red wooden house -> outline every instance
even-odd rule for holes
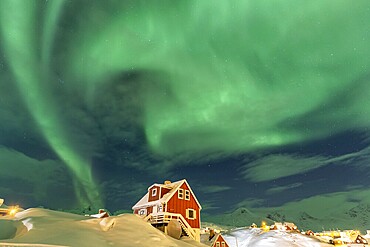
[[[200,218],[200,211],[202,208],[191,188],[186,180],[184,179],[176,182],[165,181],[165,184],[154,184],[148,188],[148,191],[143,198],[132,207],[134,214],[138,214],[150,222],[154,226],[160,228],[166,232],[168,223],[172,220],[178,221],[184,233],[195,240],[200,241],[200,227],[201,223]]]
[[[218,234],[215,238],[211,246],[212,247],[229,247],[229,246],[226,241],[221,234]]]

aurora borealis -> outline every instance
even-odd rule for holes
[[[207,212],[223,212],[241,205],[271,207],[295,204],[310,207],[321,198],[338,198],[340,204],[354,203],[350,196],[354,192],[364,195],[370,194],[369,170],[370,160],[370,3],[365,0],[351,2],[342,0],[310,1],[168,1],[81,1],[55,0],[43,1],[1,0],[0,5],[0,186],[0,196],[27,206],[44,206],[58,208],[68,208],[90,205],[97,207],[104,206],[112,210],[129,209],[152,183],[187,178]],[[40,170],[40,176],[26,176]],[[357,199],[357,203],[367,203],[368,199]]]

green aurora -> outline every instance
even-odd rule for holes
[[[76,177],[75,186],[76,192],[82,205],[92,205],[101,206],[102,204],[97,188],[93,180],[90,167],[88,160],[77,153],[73,149],[72,141],[66,138],[66,133],[61,120],[58,116],[58,112],[57,107],[53,101],[52,96],[48,92],[50,76],[49,66],[52,37],[54,27],[57,20],[54,16],[57,16],[61,6],[61,1],[54,1],[49,5],[50,13],[46,12],[45,24],[45,28],[41,30],[43,34],[41,39],[35,34],[39,24],[36,20],[38,11],[36,2],[30,1],[26,2],[22,1],[2,1],[0,7],[1,11],[0,15],[1,19],[2,41],[5,48],[6,54],[9,58],[9,63],[14,73],[19,90],[26,104],[44,136],[50,145],[56,153],[72,171]]]
[[[159,5],[154,2],[141,2],[129,7],[124,3],[116,3],[118,9],[125,9],[124,13],[106,16],[93,23],[95,11],[87,9],[74,38],[67,47],[68,56],[71,60],[67,69],[71,77],[87,82],[84,89],[93,95],[105,79],[113,74],[134,71],[148,71],[150,79],[142,87],[145,103],[144,127],[149,145],[156,152],[167,155],[175,153],[217,150],[236,152],[282,145],[321,137],[355,127],[360,128],[368,126],[370,121],[367,115],[370,104],[368,76],[368,69],[370,62],[369,27],[363,24],[369,17],[368,1],[358,1],[351,3],[344,1],[282,1],[278,2],[262,1],[227,1],[216,5],[211,1],[189,1],[185,3],[168,2]],[[168,92],[154,93],[149,84],[153,73],[160,82],[168,86]],[[310,125],[321,126],[311,131],[306,131],[300,119],[320,111],[312,117]],[[346,92],[354,87],[357,100],[348,105],[346,101]],[[331,109],[331,102],[340,95],[343,101],[336,103],[336,109]],[[297,127],[290,125],[296,122]]]
[[[180,154],[240,153],[282,146],[327,137],[350,129],[365,129],[369,127],[370,91],[369,75],[370,57],[370,5],[367,0],[349,1],[342,0],[240,1],[180,1],[117,1],[65,1],[61,0],[41,1],[1,0],[0,8],[1,46],[15,79],[20,95],[48,144],[75,175],[75,190],[82,204],[102,205],[98,187],[92,173],[90,161],[92,154],[81,152],[69,127],[64,123],[58,103],[54,98],[55,90],[51,83],[61,74],[70,92],[78,92],[79,100],[89,109],[93,110],[94,103],[109,80],[123,74],[128,77],[137,74],[136,82],[139,92],[141,114],[140,123],[143,127],[148,147],[154,153],[162,157],[173,157]]]

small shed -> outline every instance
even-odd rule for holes
[[[289,222],[284,222],[285,230],[290,231],[298,231],[298,227],[293,223]]]
[[[213,243],[212,243],[211,247],[229,247],[228,243],[226,241],[222,235],[220,234],[218,234],[214,239]]]

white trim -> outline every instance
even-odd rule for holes
[[[162,187],[159,187],[159,199],[162,198]]]
[[[161,184],[158,184],[156,183],[152,185],[148,188],[148,192],[152,187],[161,187]]]
[[[190,191],[189,190],[185,190],[185,198],[184,196],[185,200],[191,201],[190,200],[190,196],[191,198],[190,193]]]
[[[153,188],[152,191],[151,196],[153,197],[157,196],[157,189],[159,188]]]
[[[180,188],[179,188],[177,192],[178,196],[178,199],[184,199],[184,189]]]
[[[202,208],[200,204],[195,195],[190,186],[186,180],[187,179],[183,179],[183,181],[187,184],[187,188],[188,187],[190,191],[193,196],[194,200],[195,200],[199,207],[199,210],[203,209]]]
[[[148,188],[150,188],[154,186],[157,186],[167,188],[168,188],[172,189],[161,198],[159,200],[148,202],[149,196],[149,192],[144,195],[132,208],[134,210],[145,206],[154,205],[161,203],[167,203],[175,194],[181,186],[182,186],[185,182],[199,207],[199,210],[203,209],[202,208],[191,188],[185,179],[178,181],[172,183],[168,185],[164,185],[154,184]]]
[[[138,215],[147,215],[147,209],[145,208],[140,209],[138,211]]]
[[[173,184],[177,184],[176,187],[177,188],[172,189],[174,190],[164,195],[162,199],[164,200],[161,202],[167,202],[172,198],[175,193],[177,193],[179,187],[180,188],[185,182],[190,191],[193,196],[194,200],[195,200],[199,207],[199,210],[203,209],[202,208],[200,204],[195,195],[190,186],[186,180],[187,179],[185,179],[171,183]],[[166,187],[165,185],[164,187]],[[164,198],[165,197],[167,198]]]
[[[227,246],[227,242],[224,238],[223,235],[219,234],[216,234],[214,238],[213,239],[213,243],[212,241],[211,247],[216,247],[216,244],[219,243],[221,245],[223,244],[221,243],[225,243],[225,246],[220,246],[221,247],[225,247]]]
[[[191,220],[195,220],[197,217],[197,211],[195,209],[189,208],[187,209],[186,210],[186,218]],[[190,211],[193,212],[193,217],[190,217],[190,213],[189,213]]]
[[[152,214],[154,214],[154,215],[158,213],[158,206],[156,205],[155,204],[152,208]]]

